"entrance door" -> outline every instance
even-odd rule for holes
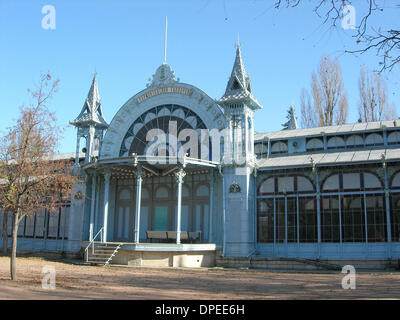
[[[168,229],[168,206],[155,206],[154,219],[154,226],[153,230],[156,231],[167,231]]]

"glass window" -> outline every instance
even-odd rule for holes
[[[263,199],[258,201],[258,242],[274,242],[274,206],[273,199]]]
[[[378,189],[382,188],[382,185],[379,179],[374,174],[368,173],[364,173],[364,188],[367,189]]]
[[[343,176],[343,190],[349,190],[360,189],[360,174],[358,173],[344,173]]]
[[[163,187],[161,187],[157,189],[156,194],[156,198],[167,198],[169,197],[169,193],[167,188]]]
[[[396,242],[400,242],[400,194],[396,193],[392,193],[391,196],[391,209],[390,211],[391,215],[390,220],[391,218],[391,231],[392,241]]]
[[[302,176],[297,176],[297,191],[300,192],[313,192],[314,190],[313,184],[310,181],[310,180]]]
[[[318,242],[317,220],[316,201],[314,197],[299,197],[299,242]]]
[[[326,191],[331,190],[339,190],[339,177],[338,173],[327,178],[324,183],[323,186],[322,190]]]
[[[367,222],[368,242],[380,242],[387,241],[387,235],[386,228],[387,230],[386,221],[386,214],[384,208],[384,196],[380,195],[366,195]]]
[[[59,222],[58,220],[59,218],[59,210],[55,210],[57,211],[51,212],[48,215],[48,232],[47,237],[50,238],[57,238]]]
[[[322,201],[321,212],[321,242],[340,242],[340,228],[339,205],[339,200],[338,196],[328,196],[322,198],[321,203]]]
[[[307,145],[306,147],[308,151],[321,150],[324,148],[323,141],[321,139],[313,138],[309,140],[308,139]]]
[[[400,143],[400,131],[394,131],[396,132],[391,132],[388,136],[388,143],[389,145],[398,144]]]
[[[372,133],[367,136],[365,142],[367,146],[370,146],[383,145],[383,139],[382,135],[376,133]]]
[[[259,190],[260,193],[274,193],[275,191],[275,186],[274,177],[270,177],[272,178],[269,178],[262,183]]]
[[[288,150],[287,145],[286,143],[279,141],[274,143],[273,143],[271,148],[271,152],[272,154],[287,153]]]
[[[288,176],[290,177],[278,177],[278,192],[282,193],[293,192],[294,192],[294,177],[292,176]]]
[[[346,195],[342,197],[342,222],[343,238],[343,242],[365,242],[365,227],[363,203],[363,198],[358,195]]]
[[[341,137],[333,137],[329,139],[327,145],[328,149],[343,148],[345,147],[345,143],[343,138]]]
[[[362,147],[364,145],[363,138],[361,136],[355,135],[351,135],[351,136],[347,138],[346,143],[347,146],[350,147]]]

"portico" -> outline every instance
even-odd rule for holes
[[[174,243],[181,244],[182,240],[182,232],[198,232],[202,235],[196,242],[203,243],[210,242],[210,234],[212,234],[212,226],[209,221],[213,221],[214,193],[215,183],[213,171],[217,168],[218,163],[216,162],[186,157],[179,158],[175,157],[159,156],[150,157],[133,155],[134,156],[115,159],[103,159],[84,165],[83,168],[90,178],[91,184],[90,214],[89,229],[89,241],[111,242],[116,241],[133,243],[137,244],[150,242],[147,231],[173,231],[176,235]],[[99,178],[102,192],[95,193]],[[189,185],[184,187],[186,177]],[[162,182],[164,186],[160,186],[156,181]],[[165,238],[158,242],[167,242]],[[101,233],[94,237],[101,229]],[[170,191],[175,190],[175,195]]]

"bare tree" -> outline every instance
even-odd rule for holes
[[[386,120],[392,120],[396,118],[396,112],[394,104],[389,104],[387,90],[387,86],[385,81],[379,73],[370,73],[366,66],[360,69],[359,88],[360,101],[359,106],[359,121],[364,122]]]
[[[300,97],[302,126],[307,127],[326,126],[337,125],[346,123],[348,112],[347,94],[343,86],[343,82],[340,65],[337,58],[333,60],[328,56],[323,56],[320,61],[317,73],[312,72],[311,82],[312,102],[307,92],[304,88]]]
[[[400,32],[398,24],[392,28],[388,28],[384,31],[380,26],[376,27],[370,26],[370,22],[372,17],[378,14],[384,14],[385,10],[400,10],[400,4],[394,5],[394,8],[388,8],[385,1],[369,0],[362,1],[348,0],[317,0],[313,11],[323,19],[323,24],[328,24],[333,28],[341,26],[342,20],[346,11],[347,6],[352,5],[357,8],[365,7],[365,11],[361,14],[362,10],[357,10],[357,18],[359,22],[355,27],[355,34],[353,35],[357,47],[353,50],[347,50],[344,52],[353,53],[364,53],[373,49],[380,58],[380,71],[386,70],[392,70],[392,68],[400,62]],[[275,0],[275,8],[287,7],[285,8],[295,7],[304,2],[304,0]]]
[[[43,210],[54,212],[65,199],[69,198],[70,190],[75,178],[71,174],[71,164],[67,161],[61,161],[54,158],[62,130],[57,126],[55,115],[47,109],[46,104],[53,94],[57,90],[58,80],[51,83],[51,75],[41,75],[39,85],[35,91],[29,91],[34,101],[32,105],[20,107],[20,116],[15,125],[9,128],[7,132],[0,140],[0,204],[3,210],[13,218],[11,255],[10,264],[10,272],[12,281],[16,279],[16,256],[18,227],[21,220],[26,216],[32,216]]]

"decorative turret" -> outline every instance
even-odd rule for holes
[[[254,111],[263,108],[252,95],[252,91],[250,78],[246,73],[242,59],[241,52],[241,46],[239,42],[236,45],[236,56],[231,75],[224,94],[217,102],[224,109],[226,118],[229,120],[230,124],[229,128],[231,131],[230,137],[232,137],[231,145],[232,154],[232,158],[224,160],[231,161],[235,164],[242,164],[254,161],[254,128],[253,124],[254,116]]]
[[[90,90],[80,113],[76,119],[69,123],[78,128],[77,134],[76,165],[80,164],[79,163],[80,140],[83,136],[86,140],[85,155],[85,162],[90,162],[94,155],[95,151],[99,151],[102,142],[104,130],[108,128],[108,124],[104,118],[101,105],[97,82],[97,73],[95,73]]]

